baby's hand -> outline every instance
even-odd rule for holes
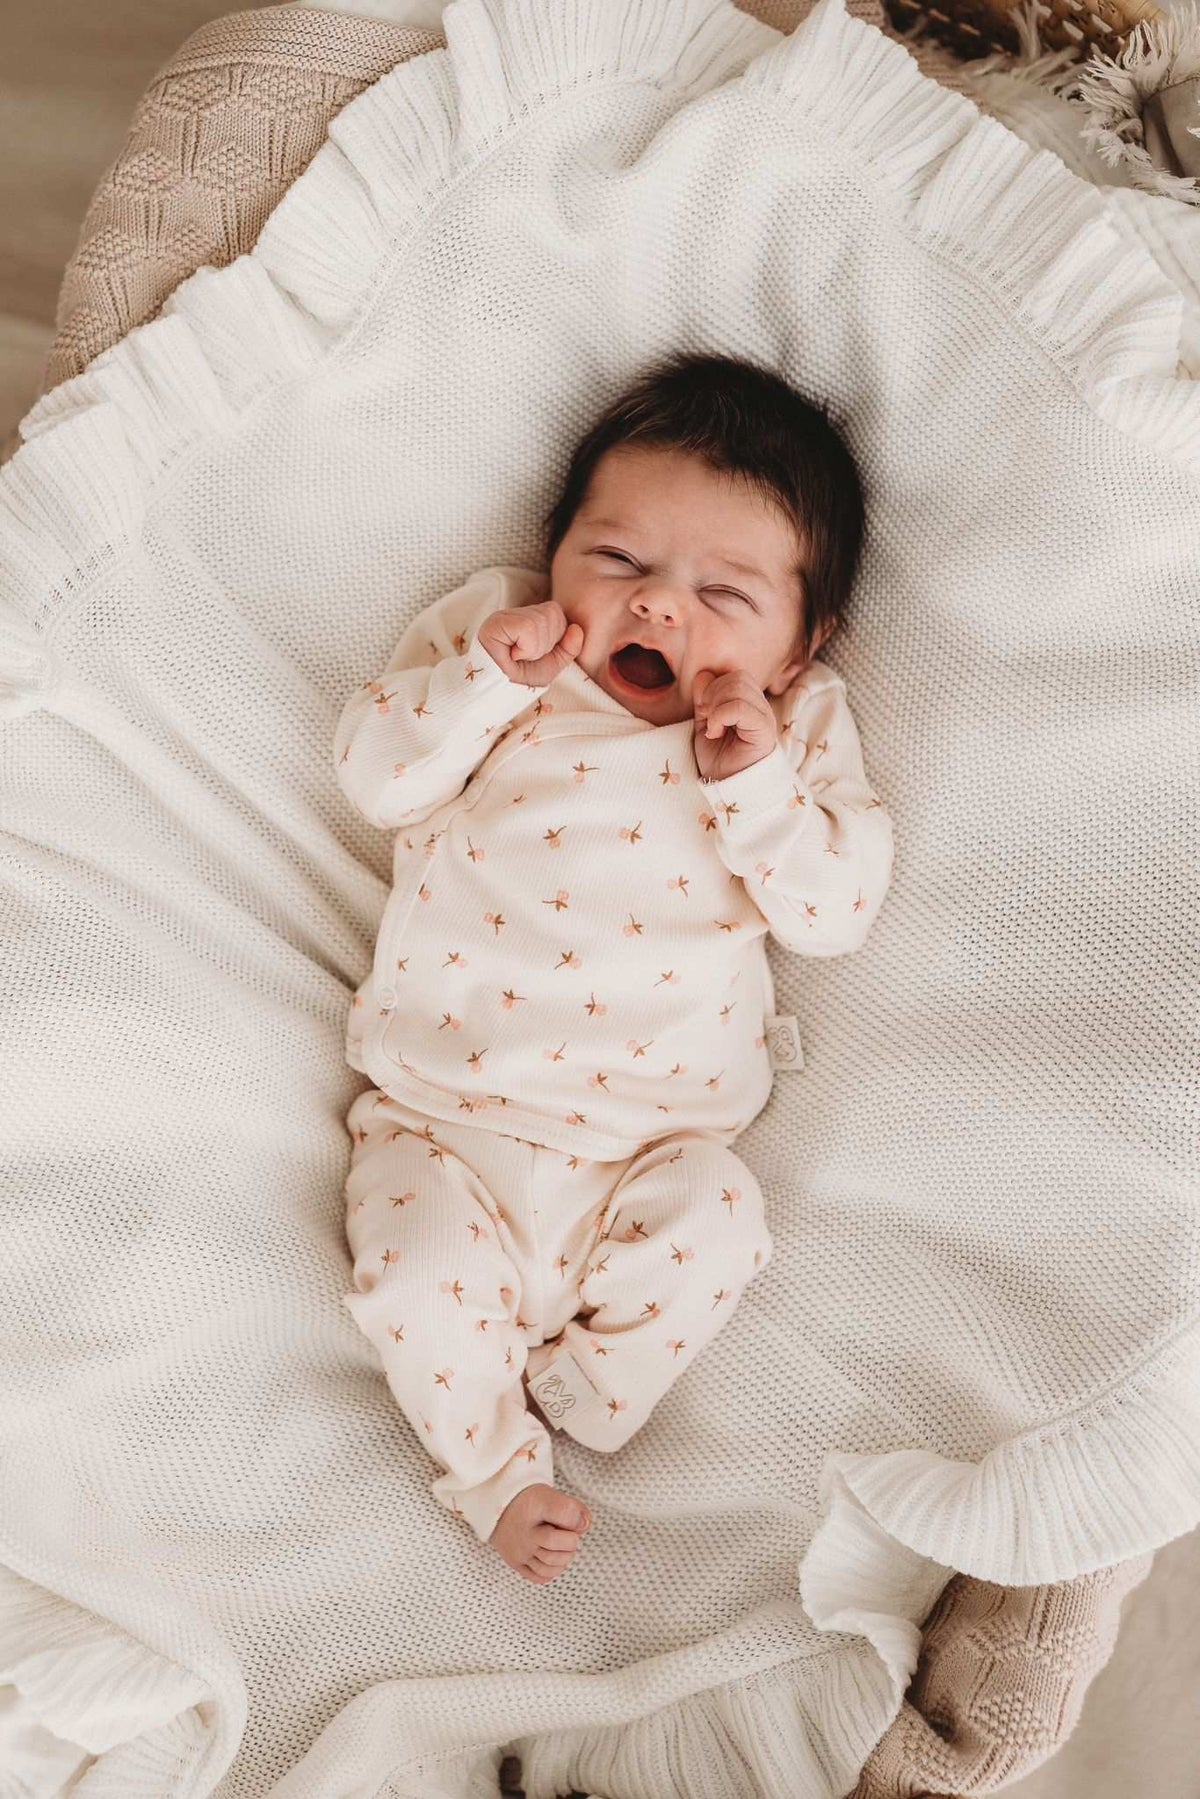
[[[714,672],[702,669],[693,682],[694,749],[700,773],[705,780],[724,780],[768,756],[778,741],[776,718],[765,695],[749,675],[741,671]]]
[[[549,600],[513,609],[498,611],[486,619],[478,631],[480,642],[510,680],[529,685],[545,685],[552,681],[568,663],[574,660],[582,646],[585,634],[578,622],[567,623],[565,612],[557,602]]]

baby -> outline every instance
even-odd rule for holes
[[[349,698],[335,732],[341,790],[370,822],[395,833],[394,879],[368,975],[348,1015],[347,1060],[373,1082],[348,1113],[347,1235],[355,1266],[346,1305],[380,1355],[392,1395],[442,1472],[432,1492],[525,1579],[546,1584],[571,1565],[591,1513],[553,1481],[552,1430],[602,1452],[625,1444],[690,1361],[717,1334],[773,1251],[758,1181],[730,1146],[768,1100],[773,1076],[766,1029],[775,1002],[764,937],[806,956],[845,955],[864,943],[892,875],[893,826],[869,782],[841,678],[815,655],[840,622],[862,544],[863,504],[852,458],[827,419],[777,376],[740,359],[673,356],[614,403],[577,448],[546,526],[549,572],[489,567],[429,607],[406,629],[388,666]]]

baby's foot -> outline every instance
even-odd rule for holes
[[[591,1519],[586,1507],[551,1485],[536,1483],[521,1490],[504,1509],[488,1540],[513,1570],[537,1584],[546,1584],[567,1570],[577,1552],[582,1534],[590,1527]]]

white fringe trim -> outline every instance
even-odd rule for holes
[[[1117,59],[1104,55],[1094,44],[1086,61],[1080,62],[1077,47],[1045,52],[1037,22],[1053,13],[1044,0],[1022,0],[1009,14],[1021,38],[1021,54],[1015,59],[999,52],[965,65],[971,74],[1001,73],[1044,89],[1080,107],[1080,140],[1110,168],[1124,167],[1133,184],[1145,191],[1200,206],[1200,180],[1162,168],[1154,161],[1144,143],[1143,106],[1148,96],[1200,74],[1200,0],[1172,0],[1172,11],[1140,22],[1127,38]],[[1196,124],[1188,134],[1200,138],[1200,97]]]

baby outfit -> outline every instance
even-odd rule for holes
[[[335,730],[335,771],[344,794],[369,821],[395,833],[393,881],[369,972],[349,1008],[346,1059],[375,1083],[351,1107],[347,1229],[356,1285],[344,1302],[380,1354],[391,1391],[443,1473],[432,1491],[485,1540],[517,1491],[553,1479],[550,1436],[525,1405],[522,1375],[550,1421],[593,1449],[619,1448],[726,1318],[772,1252],[758,1182],[729,1146],[765,1105],[773,1078],[765,1030],[775,1005],[764,935],[802,954],[845,955],[863,943],[885,898],[893,866],[892,821],[870,787],[841,677],[815,660],[772,705],[780,731],[771,755],[721,782],[700,779],[692,719],[660,727],[633,714],[573,663],[540,688],[511,681],[477,639],[490,614],[550,598],[549,574],[503,566],[482,570],[411,623],[386,668],[350,696]]]

